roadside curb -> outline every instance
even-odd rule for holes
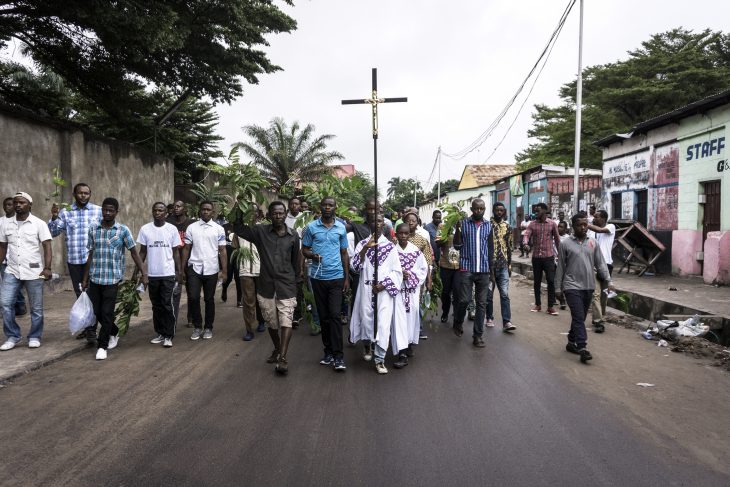
[[[36,361],[30,362],[27,366],[10,371],[3,375],[0,375],[0,388],[20,377],[67,358],[72,355],[91,348],[85,340],[78,340],[79,344],[71,346],[64,350],[59,351]],[[152,324],[151,318],[144,319],[135,321],[134,325],[130,325],[130,330],[138,328],[146,325],[148,326]],[[9,352],[3,352],[4,355]],[[51,349],[51,346],[46,347]],[[9,354],[11,356],[12,350]]]

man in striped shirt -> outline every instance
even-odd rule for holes
[[[546,276],[548,295],[548,304],[547,313],[556,316],[559,314],[555,308],[556,301],[555,290],[555,278],[556,266],[554,249],[560,249],[560,237],[556,223],[551,219],[547,218],[548,209],[546,203],[539,203],[534,206],[536,213],[536,219],[530,222],[523,238],[523,244],[528,254],[532,250],[533,283],[535,299],[535,304],[530,312],[541,312],[541,285],[543,272]]]
[[[482,338],[490,279],[490,270],[489,265],[493,258],[493,245],[490,237],[492,226],[489,221],[484,220],[485,202],[479,198],[472,200],[471,210],[472,216],[457,223],[454,238],[454,248],[460,251],[460,272],[462,273],[461,290],[454,318],[454,333],[458,336],[463,335],[463,323],[467,306],[471,298],[472,285],[475,287],[476,309],[473,330],[473,345],[478,348],[483,348],[485,344]]]

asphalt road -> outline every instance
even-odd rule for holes
[[[730,478],[677,454],[668,456],[665,452],[683,448],[676,438],[664,437],[662,447],[622,419],[622,408],[576,385],[554,361],[578,361],[566,352],[557,358],[519,335],[507,335],[496,329],[487,330],[485,350],[473,349],[468,331],[459,340],[446,326],[430,332],[408,367],[379,377],[354,347],[346,350],[347,373],[339,373],[318,364],[322,342],[302,329],[295,332],[289,357],[290,374],[280,378],[265,361],[272,348],[265,333],[248,343],[241,341],[242,326],[237,308],[220,303],[214,339],[189,341],[190,329],[182,328],[172,350],[147,343],[153,334],[134,330],[104,362],[96,362],[91,349],[23,377],[1,390],[0,485],[104,485],[137,486],[155,485],[430,486],[551,486],[730,485]],[[515,321],[552,319],[520,311]],[[514,305],[526,310],[527,300],[513,295]],[[592,364],[576,371],[588,374]]]

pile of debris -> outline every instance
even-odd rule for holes
[[[671,350],[675,352],[682,352],[690,355],[696,358],[703,359],[710,359],[712,366],[718,367],[730,372],[730,351],[721,345],[706,340],[700,337],[682,337],[672,344]]]

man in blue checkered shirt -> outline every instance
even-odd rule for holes
[[[102,223],[90,227],[88,234],[88,258],[84,268],[82,287],[88,294],[101,327],[98,339],[97,361],[107,359],[107,349],[115,348],[118,341],[118,329],[113,320],[119,282],[123,279],[125,267],[125,250],[129,250],[131,256],[142,276],[142,282],[146,288],[148,281],[148,275],[136,250],[136,245],[128,227],[115,221],[120,206],[115,198],[105,198],[102,204]],[[87,330],[87,340],[90,334],[95,335],[96,324]]]
[[[88,228],[101,222],[102,218],[101,207],[89,202],[91,194],[89,186],[85,183],[79,183],[74,186],[73,192],[75,201],[71,206],[70,210],[65,209],[60,211],[58,205],[54,204],[51,211],[53,216],[47,223],[52,236],[55,237],[64,231],[67,250],[67,263],[69,273],[77,298],[80,294],[79,285],[83,277],[84,266],[87,260],[88,251],[87,246]]]

